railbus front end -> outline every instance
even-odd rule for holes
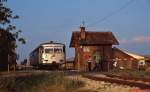
[[[45,44],[41,44],[38,49],[38,51],[37,49],[38,53],[37,55],[39,56],[34,56],[38,58],[38,63],[37,63],[39,68],[47,68],[51,69],[56,68],[62,68],[62,64],[66,63],[65,62],[65,53],[66,55],[65,49],[65,45],[60,43],[43,43]],[[35,62],[34,59],[33,61]]]

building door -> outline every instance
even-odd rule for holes
[[[100,52],[96,51],[94,55],[95,66],[94,70],[99,71],[102,69],[102,63],[101,65],[102,60],[101,62],[101,57]]]

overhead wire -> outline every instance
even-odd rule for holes
[[[97,21],[87,25],[88,26],[92,26],[99,23],[104,21],[111,17],[120,12],[126,8],[136,0],[130,0],[130,1],[124,4],[123,6],[116,10],[110,13],[106,16]]]

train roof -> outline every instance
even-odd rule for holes
[[[52,44],[56,44],[65,46],[65,44],[61,43],[56,43],[58,42],[49,41],[51,42],[42,43],[39,45],[32,51],[31,52],[30,54],[37,50],[39,48],[43,46],[43,45]]]
[[[40,46],[42,45],[51,44],[55,44],[66,45],[62,43],[56,43],[58,42],[49,41],[51,42],[41,43]]]

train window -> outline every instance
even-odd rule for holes
[[[45,49],[45,53],[53,53],[53,49]]]
[[[54,48],[54,53],[62,53],[62,49],[58,48]]]

